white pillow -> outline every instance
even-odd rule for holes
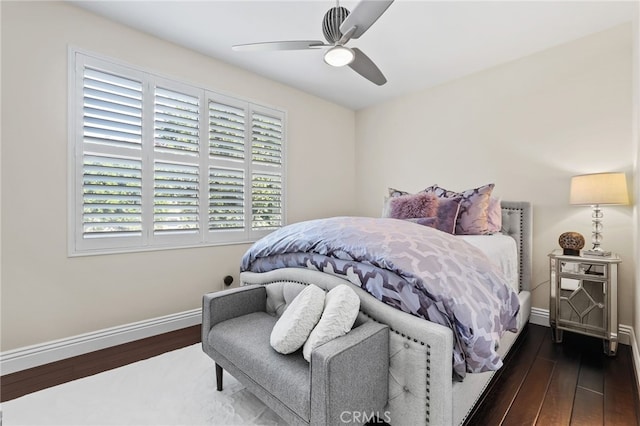
[[[323,313],[318,323],[312,331],[304,345],[303,350],[303,355],[306,360],[310,361],[312,350],[321,345],[333,339],[344,335],[350,331],[358,315],[360,303],[360,299],[353,289],[346,285],[339,285],[327,293],[325,300]]]
[[[291,302],[273,327],[270,338],[270,344],[278,353],[287,354],[294,352],[302,346],[315,326],[318,322],[322,314],[326,294],[324,290],[312,284],[301,291]]]

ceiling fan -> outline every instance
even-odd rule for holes
[[[372,60],[359,49],[346,47],[346,43],[363,35],[370,27],[386,10],[394,0],[361,0],[351,13],[345,8],[340,6],[338,0],[335,6],[327,11],[322,22],[322,30],[325,38],[329,44],[316,40],[279,41],[234,45],[232,48],[237,51],[266,51],[289,50],[301,50],[316,49],[324,47],[331,47],[324,53],[324,60],[327,64],[338,67],[347,65],[359,74],[377,85],[383,85],[388,81]]]

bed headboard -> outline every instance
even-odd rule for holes
[[[501,232],[512,237],[516,240],[518,248],[519,274],[519,290],[531,290],[532,266],[532,212],[531,203],[525,202],[501,201],[502,213],[502,227]]]

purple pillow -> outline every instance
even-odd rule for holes
[[[454,234],[460,205],[461,196],[450,198],[438,198],[436,213],[431,216],[427,216],[419,218],[409,218],[413,222],[421,224],[426,226],[430,226],[450,234]],[[427,188],[417,194],[411,194],[407,192],[393,188],[388,188],[389,196],[385,201],[383,212],[383,217],[393,217],[390,212],[390,203],[392,199],[404,196],[416,196],[420,194],[444,194],[443,190],[448,194],[456,194],[452,192],[444,190],[435,184]]]
[[[458,216],[456,223],[455,234],[464,235],[483,235],[489,233],[488,222],[488,210],[490,197],[495,184],[488,184],[480,187],[467,190],[461,193],[457,193],[438,187],[431,187],[429,192],[444,199],[448,198],[461,197],[460,206]]]
[[[501,202],[499,198],[491,197],[489,201],[488,212],[488,229],[489,233],[497,233],[501,232],[502,226],[502,217]]]
[[[427,226],[434,228],[439,229],[438,225],[439,221],[437,217],[424,217],[422,218],[415,218],[407,219],[407,220],[420,225]]]
[[[393,218],[402,219],[433,217],[435,216],[437,210],[438,200],[436,196],[432,194],[427,194],[423,192],[416,194],[410,194],[393,197],[389,199],[389,217]]]
[[[440,198],[438,201],[437,218],[438,220],[436,228],[450,234],[455,234],[457,219],[459,212],[461,197],[457,197],[453,198]]]
[[[405,220],[425,226],[431,227],[450,234],[454,234],[455,230],[456,221],[459,209],[460,197],[447,199],[442,198],[438,200],[438,209],[435,217],[430,217],[410,218]]]

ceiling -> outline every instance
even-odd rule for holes
[[[348,67],[334,68],[322,62],[323,50],[255,52],[237,52],[230,49],[233,44],[287,40],[323,40],[321,24],[325,12],[336,4],[335,0],[181,1],[71,1],[78,6],[126,25],[355,110],[363,108],[409,92],[437,85],[632,20],[634,1],[432,1],[396,0],[370,29],[361,38],[349,41],[348,46],[360,48],[377,64],[388,80],[387,84],[378,86],[361,77]],[[358,1],[341,1],[340,5],[352,11]]]

